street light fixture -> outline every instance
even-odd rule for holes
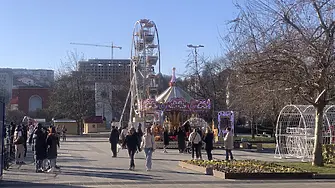
[[[205,46],[203,45],[198,45],[188,44],[187,47],[189,48],[193,48],[194,50],[194,58],[196,75],[197,77],[195,83],[196,81],[195,85],[198,90],[200,80],[200,76],[198,68],[198,53],[197,49],[199,48],[203,48]]]

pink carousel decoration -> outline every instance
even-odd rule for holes
[[[172,68],[172,76],[167,89],[154,99],[148,99],[143,102],[144,111],[152,113],[154,111],[161,116],[165,117],[165,123],[169,124],[170,131],[178,128],[182,124],[183,120],[187,120],[187,116],[191,116],[192,114],[196,114],[200,112],[209,110],[211,107],[211,102],[209,99],[203,100],[205,99],[196,99],[192,98],[189,94],[179,87],[178,87],[176,83],[176,79],[175,68]],[[162,117],[158,118],[158,119],[162,120]]]

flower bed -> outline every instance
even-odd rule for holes
[[[230,161],[213,161],[191,160],[180,161],[180,166],[191,169],[197,171],[206,172],[206,174],[212,174],[217,177],[220,177],[226,179],[300,179],[313,178],[313,172],[309,172],[301,169],[292,167],[284,166],[274,163],[252,160]],[[210,169],[214,172],[212,173],[208,173]]]
[[[189,160],[185,161],[182,162],[184,162],[195,165],[205,167],[212,166],[214,170],[215,170],[227,173],[289,173],[306,172],[308,172],[297,168],[291,167],[287,167],[273,163],[266,162],[253,160],[249,160],[229,161],[220,161],[194,160]]]

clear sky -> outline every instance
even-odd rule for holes
[[[137,20],[144,18],[153,20],[157,26],[160,39],[161,51],[162,72],[170,74],[172,67],[177,67],[177,72],[182,73],[185,69],[185,63],[188,58],[189,51],[185,45],[190,44],[202,44],[206,47],[201,49],[200,53],[210,57],[220,56],[222,52],[220,45],[221,41],[219,35],[226,32],[227,22],[235,18],[237,12],[231,0],[56,0],[52,1],[42,0],[0,0],[0,67],[21,68],[29,68],[34,69],[39,68],[58,69],[62,58],[64,61],[67,52],[75,49],[79,52],[83,52],[86,58],[110,58],[111,53],[109,48],[70,45],[71,42],[99,44],[108,44],[113,41],[115,45],[122,46],[122,50],[114,49],[114,58],[130,58],[131,41],[134,24]]]

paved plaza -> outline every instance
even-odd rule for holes
[[[154,153],[153,170],[149,172],[146,171],[144,165],[144,152],[136,154],[136,171],[128,171],[129,161],[126,150],[121,150],[117,158],[111,158],[110,146],[106,138],[95,138],[75,137],[61,143],[61,148],[59,152],[58,163],[61,167],[60,171],[53,173],[49,173],[35,174],[31,157],[27,165],[19,166],[13,165],[9,171],[5,171],[4,180],[0,183],[0,187],[56,187],[67,187],[71,188],[82,187],[178,187],[188,188],[207,187],[217,187],[252,188],[281,187],[286,188],[314,187],[323,188],[335,187],[335,181],[329,180],[270,180],[266,181],[224,180],[178,167],[178,161],[184,159],[189,159],[191,155],[185,154],[180,154],[175,150],[169,150],[167,154],[163,154],[162,150],[158,150]],[[253,158],[268,160],[274,159],[272,154],[239,151],[235,151],[235,155],[237,159]],[[214,157],[219,158],[223,158],[224,150],[215,150]]]

